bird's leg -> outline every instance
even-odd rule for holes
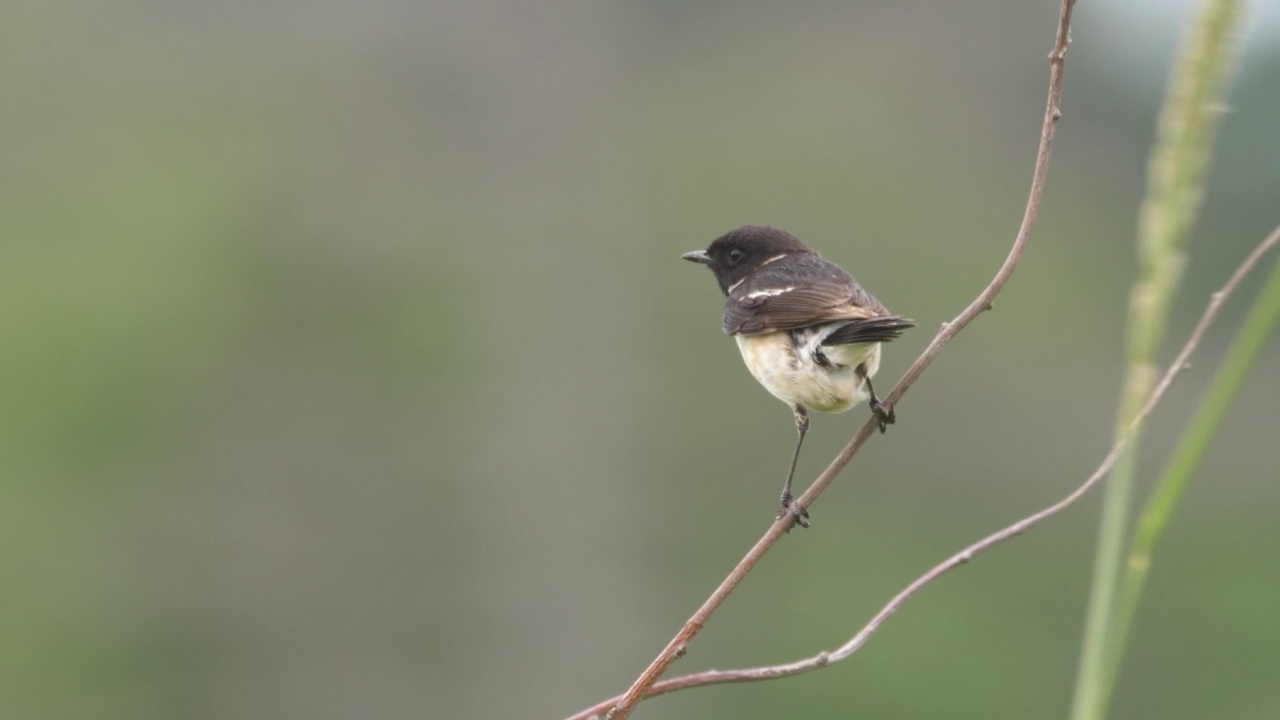
[[[802,527],[809,527],[808,519],[809,514],[793,497],[791,491],[793,478],[801,446],[809,425],[809,420],[806,409],[801,406],[797,405],[793,407],[798,437],[781,497],[782,509],[778,515],[788,512],[794,516],[796,523]]]
[[[858,371],[863,377],[868,389],[870,396],[870,406],[879,423],[879,429],[882,434],[886,432],[887,425],[896,423],[896,414],[893,409],[883,404],[877,396],[872,385],[870,376],[866,374],[866,369],[865,364],[858,367]]]

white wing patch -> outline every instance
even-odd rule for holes
[[[748,299],[754,299],[764,297],[773,297],[788,292],[792,291],[796,288],[793,286],[790,287],[764,290],[755,291],[747,294],[745,297]]]

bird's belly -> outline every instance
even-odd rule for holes
[[[865,379],[855,369],[864,362],[870,375],[879,365],[879,344],[839,346],[825,349],[835,362],[824,365],[816,361],[813,351],[818,347],[818,340],[794,342],[792,336],[784,332],[753,336],[735,336],[746,366],[759,383],[783,402],[819,411],[837,413],[846,411],[870,397]]]

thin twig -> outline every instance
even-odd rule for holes
[[[1280,243],[1280,225],[1246,257],[1221,289],[1212,295],[1209,304],[1185,344],[1143,406],[1092,474],[1078,487],[1059,501],[972,544],[932,568],[899,592],[847,642],[833,651],[824,651],[810,657],[786,664],[720,671],[714,670],[691,674],[655,683],[646,693],[646,698],[684,689],[706,685],[757,681],[798,675],[847,659],[864,646],[873,634],[911,598],[938,578],[992,548],[1025,532],[1074,504],[1105,477],[1131,439],[1167,392],[1179,374],[1188,367],[1188,361],[1227,300],[1235,291],[1242,280],[1258,263],[1267,252]],[[569,720],[584,720],[605,711],[623,698],[619,696],[605,701],[574,716]]]
[[[1039,213],[1057,123],[1061,117],[1060,102],[1066,54],[1070,43],[1070,26],[1075,0],[1062,0],[1053,49],[1049,55],[1050,75],[1048,94],[1031,186],[1022,221],[1011,250],[993,279],[969,306],[952,321],[944,325],[930,344],[885,397],[886,404],[894,405],[933,361],[945,345],[980,314],[988,309],[1013,272],[1024,252]],[[715,612],[763,556],[794,525],[794,515],[785,512],[757,542],[613,707],[607,713],[608,720],[624,720],[675,660],[685,653],[689,644]],[[809,507],[850,461],[879,425],[874,418],[866,423],[798,500],[802,506]],[[590,717],[595,712],[590,711],[572,716],[571,720]]]

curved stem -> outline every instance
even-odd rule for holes
[[[1061,116],[1059,105],[1066,54],[1070,41],[1070,26],[1075,0],[1062,0],[1053,50],[1049,54],[1050,68],[1049,88],[1031,186],[1022,221],[1011,249],[995,276],[973,302],[951,322],[944,325],[929,345],[884,399],[887,405],[894,405],[937,356],[945,345],[980,314],[991,307],[991,303],[1011,276],[1027,246],[1039,212],[1057,123]],[[762,557],[794,524],[794,516],[788,513],[776,520],[705,602],[685,623],[676,635],[640,675],[607,715],[608,720],[624,720],[675,660],[684,654],[689,643]],[[873,417],[859,431],[799,499],[801,506],[810,507],[814,501],[844,468],[877,427],[877,420]]]

